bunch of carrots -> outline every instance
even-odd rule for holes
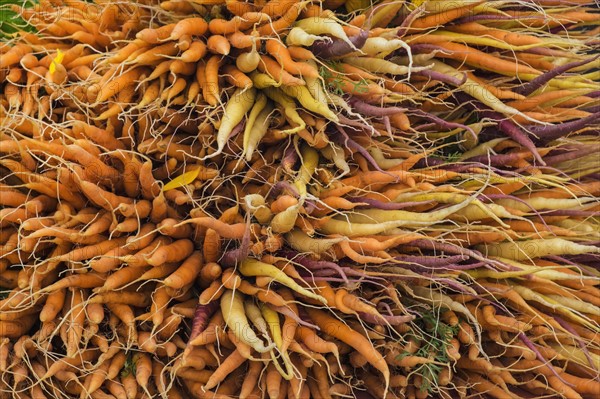
[[[0,46],[0,399],[86,398],[101,399],[172,398],[529,398],[538,397],[591,398],[600,391],[600,106],[598,41],[600,14],[592,1],[515,0],[507,1],[224,0],[112,1],[42,0],[32,7],[8,6],[28,24]]]

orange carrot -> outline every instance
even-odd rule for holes
[[[214,54],[226,56],[230,53],[231,47],[229,40],[225,37],[221,35],[215,35],[210,36],[207,41],[207,49]]]
[[[228,82],[236,87],[246,89],[252,87],[253,83],[251,79],[237,68],[233,65],[228,64],[223,67],[223,72]]]
[[[275,9],[279,10],[286,9],[285,13],[279,12],[272,15],[282,15],[282,17],[274,22],[270,22],[257,28],[258,33],[262,36],[267,36],[279,34],[292,25],[296,20],[308,2],[299,2],[288,0],[283,1],[275,0],[271,0],[270,3],[274,3],[271,8],[266,6],[260,11],[269,15],[274,12]],[[287,8],[291,3],[293,3],[291,7]]]
[[[286,71],[292,74],[314,78],[319,78],[319,73],[317,69],[304,62],[297,62],[293,60],[286,46],[276,39],[270,39],[266,41],[265,50],[281,64]]]
[[[386,386],[386,390],[389,385],[390,373],[388,366],[383,357],[372,345],[370,341],[359,333],[351,329],[344,323],[322,311],[311,308],[305,308],[312,320],[326,333],[348,344],[365,357],[369,363],[383,374]]]
[[[171,34],[169,38],[171,40],[178,40],[181,36],[185,35],[196,36],[201,36],[208,30],[208,25],[204,18],[198,17],[188,18],[179,21],[173,29]]]
[[[301,86],[306,84],[303,80],[295,77],[282,68],[277,61],[270,57],[265,55],[260,55],[261,60],[258,65],[258,71],[269,74],[274,80],[283,85],[290,86]]]
[[[200,40],[196,40],[191,43],[190,47],[181,54],[180,59],[185,62],[196,62],[203,58],[206,53],[207,49],[206,44]]]

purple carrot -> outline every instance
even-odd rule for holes
[[[348,267],[341,267],[344,273],[349,276],[360,277],[366,279],[362,281],[366,281],[373,282],[376,280],[386,280],[383,277],[371,276],[362,271],[358,270]],[[305,271],[306,274],[301,274],[304,279],[309,279],[313,276],[318,277],[335,276],[339,273],[332,269],[320,269],[322,270],[317,270],[311,273],[312,272]]]
[[[467,75],[463,73],[463,78],[461,79],[441,73],[436,71],[430,70],[423,70],[413,73],[416,75],[426,77],[432,80],[438,81],[449,84],[455,86],[460,86],[464,84],[467,79]]]
[[[474,131],[468,126],[459,123],[449,122],[443,119],[432,114],[426,112],[419,109],[409,109],[410,113],[421,117],[431,121],[435,123],[439,126],[443,128],[450,129],[460,128],[464,129],[470,133],[473,137],[477,137]]]
[[[596,55],[596,56],[589,59],[581,60],[565,64],[554,68],[550,70],[535,78],[529,82],[517,87],[513,90],[515,93],[527,96],[529,95],[547,83],[552,79],[564,73],[569,70],[591,62],[597,59],[600,55]]]
[[[572,151],[568,151],[562,154],[550,156],[546,156],[544,159],[547,165],[556,165],[563,162],[574,160],[589,154],[593,153],[600,152],[600,145],[588,145],[584,146],[580,146],[580,148],[573,149]]]
[[[411,44],[411,49],[413,53],[413,54],[424,53],[430,53],[436,51],[440,52],[441,53],[449,51],[447,50],[446,50],[439,46],[432,44],[421,43],[419,44]]]
[[[583,266],[587,265],[587,264],[600,261],[600,254],[596,254],[590,253],[591,254],[570,255],[567,257],[577,264]],[[586,245],[588,244],[586,241]]]
[[[480,163],[486,165],[497,166],[508,165],[520,159],[522,154],[516,153],[508,153],[509,154],[483,155],[475,156],[464,160],[470,162],[475,162]]]
[[[496,112],[492,111],[486,106],[477,102],[473,103],[485,110],[481,112],[482,116],[492,119],[498,122],[497,129],[501,131],[514,141],[521,145],[531,152],[535,158],[541,165],[546,165],[532,140],[523,132],[520,129],[513,121],[507,119],[502,115]],[[463,93],[456,93],[455,98],[460,102],[468,102],[471,97]]]
[[[600,105],[593,105],[595,106],[585,107],[587,108],[582,108],[583,111],[594,114],[600,112]]]
[[[392,128],[391,123],[389,116],[383,116],[382,119],[384,126],[390,138],[393,136]]]
[[[357,143],[352,139],[348,135],[341,126],[336,124],[336,127],[338,131],[338,134],[333,134],[333,138],[340,138],[336,141],[341,145],[344,145],[348,148],[358,152],[379,172],[388,173],[381,168],[367,150],[362,146]]]
[[[455,24],[461,24],[469,22],[482,21],[494,21],[515,20],[514,16],[501,15],[493,14],[479,14],[477,15],[470,15],[459,19],[455,21]],[[527,19],[534,19],[535,17],[531,17],[522,17],[518,19],[522,19],[520,20]]]
[[[321,270],[318,270],[313,272],[305,271],[301,272],[300,274],[306,281],[307,277],[308,279],[312,276],[324,277],[329,276],[333,276],[337,274],[338,273],[334,270],[330,269],[325,269]]]
[[[600,111],[583,118],[568,122],[553,125],[543,126],[535,126],[529,128],[531,132],[539,138],[539,141],[548,142],[557,139],[566,135],[597,123],[600,119]]]
[[[434,202],[434,201],[405,202],[401,203],[391,202],[385,202],[365,197],[349,197],[348,200],[355,203],[363,203],[370,206],[378,209],[393,210],[399,210],[404,208],[417,206],[430,204]]]
[[[550,369],[551,372],[562,382],[570,387],[574,387],[574,385],[569,383],[562,378],[556,371],[550,362],[548,362],[535,346],[535,345],[523,332],[519,332],[518,335],[519,339],[530,349],[536,354],[537,359]]]
[[[283,180],[276,182],[272,187],[270,192],[269,195],[275,196],[284,191],[288,191],[292,196],[299,197],[299,193],[295,187],[288,181],[284,180]]]
[[[420,5],[407,15],[398,28],[397,34],[399,38],[404,37],[409,31],[409,29],[412,24],[418,17],[422,15],[422,14],[425,9],[425,5]]]
[[[347,280],[347,281],[341,278],[325,277],[318,277],[314,276],[316,277],[311,277],[311,281],[315,281],[316,282],[320,281],[333,282],[337,282],[349,284],[352,283],[362,283],[365,281],[361,280],[351,279]],[[407,275],[407,279],[409,278]]]
[[[321,330],[318,326],[305,321],[302,319],[289,308],[285,306],[274,306],[269,304],[268,306],[273,310],[285,316],[289,317],[295,321],[300,325],[302,325],[308,327],[312,329]]]
[[[299,156],[294,146],[290,144],[285,150],[284,154],[281,160],[281,165],[286,172],[292,172],[294,166],[297,162],[299,160]]]
[[[192,328],[190,334],[188,342],[192,341],[196,337],[203,332],[208,324],[209,320],[219,307],[219,301],[216,300],[204,305],[200,304],[197,305],[196,308],[192,324]]]
[[[385,315],[381,315],[381,318],[374,315],[362,312],[358,312],[359,317],[364,321],[370,324],[379,325],[390,325],[394,326],[407,323],[415,319],[415,316],[411,315],[391,315],[393,316]]]
[[[544,258],[557,263],[563,263],[578,268],[580,273],[590,276],[594,276],[595,277],[596,275],[588,271],[584,268],[581,268],[579,264],[572,260],[567,258],[554,255],[550,256],[548,256],[544,257]]]
[[[532,47],[527,50],[528,53],[531,53],[544,56],[555,57],[564,57],[566,54],[564,50],[557,50],[545,47]]]
[[[341,267],[337,264],[333,262],[318,260],[313,260],[294,251],[288,250],[280,251],[280,255],[286,258],[298,263],[311,271],[314,271],[324,269],[328,269],[335,270],[344,281],[346,283],[348,283],[348,279],[345,273]]]
[[[452,263],[442,265],[434,267],[415,263],[404,264],[400,265],[400,267],[408,269],[417,273],[423,274],[423,268],[429,271],[436,270],[434,271],[448,270],[453,271],[470,270],[479,268],[488,265],[484,262],[476,262],[478,263],[460,264],[456,263],[452,264]]]
[[[453,254],[467,255],[482,262],[487,262],[488,265],[496,265],[499,269],[508,271],[519,270],[517,268],[498,261],[486,258],[481,252],[461,247],[460,246],[448,243],[441,243],[436,241],[421,239],[409,242],[406,246],[415,246],[419,248],[432,250],[435,252],[443,252]]]
[[[354,130],[361,130],[367,132],[373,136],[380,136],[380,134],[373,126],[369,125],[363,123],[346,117],[342,115],[338,115],[339,121],[344,125],[351,126],[349,127],[357,128]]]
[[[386,312],[387,310],[388,315],[394,315],[392,310],[388,303],[387,303],[383,301],[379,302],[377,306],[385,309]]]
[[[423,256],[404,255],[393,258],[396,260],[409,263],[412,263],[427,267],[439,267],[464,261],[469,259],[469,257],[465,255],[457,255],[445,257],[441,257],[437,256],[433,257]]]
[[[351,43],[338,39],[324,41],[318,41],[313,44],[310,49],[314,55],[323,59],[328,59],[345,55],[361,49],[364,45],[369,35],[369,30],[361,30],[359,34],[353,36],[348,38]]]
[[[420,132],[426,131],[433,128],[437,126],[437,124],[433,123],[428,123],[424,124],[421,124],[414,127],[414,129]]]
[[[435,253],[440,252],[453,254],[458,255],[466,255],[474,259],[483,258],[483,256],[480,252],[461,247],[460,246],[448,243],[442,243],[430,240],[423,239],[419,239],[410,242],[406,245],[410,246],[414,246],[422,249],[426,249],[434,251]]]
[[[498,129],[505,133],[507,135],[513,140],[524,147],[531,152],[537,161],[542,165],[546,165],[532,140],[523,132],[519,128],[513,121],[507,119],[503,119],[498,122]]]
[[[414,169],[419,169],[444,165],[446,162],[440,158],[430,157],[420,159],[413,168]]]
[[[600,96],[600,90],[599,90],[586,94],[587,97],[594,98],[599,98]]]
[[[395,107],[379,107],[372,105],[353,97],[348,102],[352,107],[355,111],[363,115],[382,117],[385,116],[390,116],[399,113],[407,112],[407,108]]]
[[[433,277],[432,280],[439,284],[451,289],[457,292],[468,295],[474,295],[473,292],[467,289],[468,286],[457,281],[457,280],[449,278],[441,278]],[[483,299],[476,295],[474,296],[479,299]]]
[[[220,261],[221,264],[226,267],[234,267],[248,257],[250,249],[250,218],[248,218],[246,231],[244,233],[240,247],[232,250],[226,251],[221,258]]]
[[[242,132],[245,126],[246,121],[244,120],[243,120],[235,126],[231,132],[229,136],[229,139],[231,139],[238,135],[238,134]]]

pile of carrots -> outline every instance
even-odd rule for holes
[[[272,398],[591,398],[600,393],[600,60],[600,12],[593,1],[520,0],[516,1],[212,0],[129,1],[41,0],[32,7],[9,6],[29,25],[0,43],[0,399]]]

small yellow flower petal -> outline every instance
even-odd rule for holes
[[[50,74],[54,74],[56,70],[57,65],[61,64],[64,58],[64,53],[59,49],[58,48],[57,53],[57,54],[50,64],[49,69]]]

